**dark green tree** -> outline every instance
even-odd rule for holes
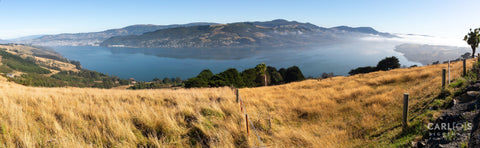
[[[387,57],[384,59],[378,62],[377,66],[377,70],[384,70],[384,71],[393,69],[401,67],[400,66],[399,59],[394,56],[391,57]]]
[[[185,81],[185,88],[201,87],[208,87],[209,85],[208,86],[208,81],[206,81],[203,79],[196,77],[192,78],[191,78]]]
[[[282,76],[284,80],[285,82],[286,80],[286,75],[287,73],[285,68],[280,68],[278,71]]]
[[[218,75],[215,75],[209,80],[208,85],[212,87],[221,87],[229,85],[228,81],[227,83],[225,79],[225,78],[220,75],[216,74]]]
[[[293,67],[289,67],[286,71],[285,82],[289,83],[290,82],[300,81],[305,80],[305,78],[299,67],[295,66],[291,66]]]
[[[212,78],[214,74],[208,69],[206,69],[204,70],[198,74],[197,78],[204,79],[202,80],[207,80],[207,81],[211,78]]]
[[[220,78],[222,78],[224,82],[226,82],[227,85],[234,85],[236,87],[244,87],[244,83],[242,78],[240,74],[236,69],[232,68],[231,68],[227,70],[219,74],[218,74]],[[224,86],[226,86],[225,84]]]
[[[460,56],[460,58],[464,59],[468,59],[471,55],[471,53],[467,52],[466,53]]]
[[[256,80],[258,75],[256,69],[252,68],[248,69],[247,69],[242,72],[241,75],[244,82],[245,87],[254,87],[259,85],[261,84],[257,84]]]
[[[273,85],[277,85],[285,83],[284,82],[284,80],[281,74],[277,71],[275,67],[268,66],[267,68],[267,72],[268,78],[270,83],[269,84]]]
[[[471,28],[470,31],[467,35],[465,35],[464,39],[467,43],[468,44],[471,46],[472,50],[472,58],[474,58],[474,55],[477,47],[478,47],[480,40],[479,34],[480,28],[479,28],[472,30]]]

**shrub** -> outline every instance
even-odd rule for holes
[[[364,73],[368,73],[376,71],[376,68],[375,67],[367,66],[365,67],[359,67],[355,69],[352,69],[348,74],[352,75]]]

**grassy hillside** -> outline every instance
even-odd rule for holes
[[[28,87],[8,82],[3,77],[0,81],[0,145],[8,147],[114,147],[187,146],[192,145],[218,147],[238,147],[253,146],[254,134],[246,135],[244,116],[235,100],[234,92],[229,88],[138,90],[111,90],[88,88],[44,88]],[[440,92],[441,69],[447,66],[446,64],[361,74],[349,77],[337,77],[321,80],[309,80],[277,86],[241,89],[240,93],[245,103],[246,109],[266,146],[271,147],[343,147],[366,146],[387,146],[392,143],[402,143],[399,125],[401,116],[403,93],[411,93],[410,107],[412,120],[416,121],[415,116],[426,113],[422,109],[426,102],[431,102]],[[461,62],[453,63],[452,78],[458,78],[461,71]],[[429,121],[418,121],[420,123],[411,123],[413,127]],[[435,117],[438,113],[432,112],[428,116]],[[470,59],[468,66],[471,67],[473,61]]]
[[[70,61],[54,51],[53,50],[43,49],[36,47],[12,44],[0,45],[0,75],[10,75],[9,80],[21,84],[29,86],[52,87],[61,87],[65,86],[84,87],[110,88],[128,84],[128,80],[122,79],[118,77],[89,70],[83,69],[78,61]]]

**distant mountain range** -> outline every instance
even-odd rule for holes
[[[367,34],[380,35],[390,37],[394,37],[394,36],[388,33],[385,33],[379,32],[376,30],[370,27],[358,27],[354,28],[346,26],[337,26],[339,27],[334,27],[329,29],[340,31],[353,32],[363,33]]]
[[[40,37],[27,39],[20,39],[22,38],[16,40],[17,43],[30,44],[44,46],[98,46],[102,42],[107,39],[111,37],[117,36],[134,35],[140,35],[144,33],[149,32],[155,31],[161,29],[165,29],[179,27],[185,27],[203,25],[213,25],[217,23],[190,23],[188,24],[162,25],[133,25],[118,29],[112,29],[104,31],[99,32],[81,33],[69,33],[54,35],[45,35]]]
[[[303,23],[279,19],[277,20],[262,22],[243,22],[226,24],[210,23],[195,23],[176,25],[134,25],[119,29],[113,29],[100,32],[82,33],[69,34],[47,35],[32,39],[21,40],[15,42],[20,43],[47,46],[94,46],[117,47],[152,48],[235,48],[258,47],[276,47],[293,46],[340,41],[350,38],[373,35],[389,37],[395,36],[387,33],[379,32],[370,27],[355,27],[342,26],[330,28],[321,27],[308,23]]]
[[[394,36],[387,33],[381,33],[370,27],[363,27],[355,28],[344,26],[329,28],[324,28],[308,23],[300,23],[295,21],[277,20],[263,22],[245,22],[225,24],[202,26],[182,27],[158,30],[153,32],[149,32],[141,35],[133,35],[113,37],[104,41],[100,46],[113,47],[129,47],[152,48],[236,48],[259,47],[276,47],[293,46],[314,44],[318,43],[339,41],[347,38],[370,35]]]
[[[48,34],[44,34],[40,35],[35,35],[25,36],[17,38],[11,39],[7,39],[7,41],[16,42],[24,41],[29,40],[35,39],[43,36],[45,36]]]

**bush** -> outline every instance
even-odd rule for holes
[[[367,66],[365,67],[359,67],[355,69],[353,69],[347,74],[353,75],[357,74],[368,73],[372,72],[377,71],[376,67]]]

